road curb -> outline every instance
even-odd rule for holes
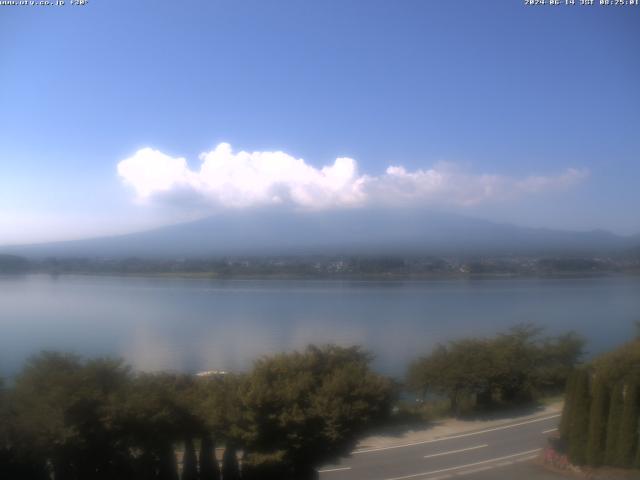
[[[420,440],[416,440],[412,442],[398,442],[390,443],[378,446],[370,445],[371,446],[363,445],[352,451],[350,455],[356,455],[383,450],[399,448],[435,442],[457,437],[478,434],[495,429],[509,428],[510,425],[517,426],[525,422],[533,422],[558,417],[561,413],[562,407],[555,409],[551,409],[542,414],[518,417],[506,421],[471,429],[454,432],[447,434],[438,435]],[[384,435],[379,436],[384,438]]]

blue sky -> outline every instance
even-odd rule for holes
[[[378,202],[452,210],[474,216],[532,226],[577,229],[605,228],[622,234],[640,233],[640,87],[640,7],[527,7],[518,1],[313,1],[149,1],[91,0],[85,7],[0,7],[0,243],[32,242],[124,232],[196,217],[224,209],[284,203],[292,208],[354,208]],[[198,170],[209,161],[206,174]],[[245,172],[256,174],[250,183]]]

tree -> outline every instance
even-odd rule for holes
[[[135,377],[120,410],[119,423],[127,435],[129,443],[135,449],[143,453],[135,459],[137,478],[177,479],[177,468],[173,444],[192,437],[203,430],[203,424],[193,408],[194,379],[190,376],[166,374],[142,374]]]
[[[613,387],[611,396],[609,412],[607,423],[606,445],[605,454],[605,461],[607,465],[616,465],[618,456],[618,444],[619,434],[621,426],[624,397],[624,386],[621,382]]]
[[[205,433],[201,438],[199,461],[200,480],[220,480],[220,471],[215,451],[215,443],[210,434]]]
[[[158,466],[158,474],[157,476],[158,480],[178,480],[178,476],[175,452],[172,445],[167,443],[165,443],[159,446],[158,455],[159,459]]]
[[[46,470],[45,459],[28,448],[28,444],[21,444],[20,432],[16,432],[15,417],[15,411],[12,406],[11,392],[4,388],[4,383],[0,378],[0,478],[32,480],[49,480],[49,475]]]
[[[585,369],[581,369],[576,372],[576,377],[574,387],[574,393],[572,401],[568,440],[569,444],[568,454],[570,459],[574,464],[581,465],[586,462],[586,451],[588,439],[590,403],[589,386],[589,374]]]
[[[586,458],[586,463],[593,466],[600,466],[604,459],[608,413],[610,394],[607,382],[601,375],[597,375],[594,382],[593,395],[589,417],[589,428]]]
[[[634,382],[626,385],[624,389],[624,397],[617,448],[616,465],[623,467],[632,467],[634,460],[634,456],[638,439],[639,402],[640,398],[638,384]]]
[[[634,468],[639,469],[640,469],[640,439],[637,443],[636,452],[634,462]]]
[[[192,438],[188,435],[184,443],[183,466],[181,480],[199,480],[199,474],[197,466],[198,462]]]
[[[536,376],[538,367],[549,360],[537,342],[539,336],[542,330],[538,327],[528,324],[514,326],[506,333],[498,335],[491,343],[490,347],[493,353],[495,368],[492,379],[493,389],[498,391],[503,402],[510,403],[521,403],[530,401],[533,397],[536,386]]]
[[[575,389],[577,374],[575,371],[569,375],[567,382],[564,400],[563,409],[560,421],[559,429],[560,437],[566,442],[569,436],[571,421],[571,417],[573,413],[572,408],[575,396]]]
[[[201,390],[200,416],[204,418],[207,431],[216,433],[216,439],[238,444],[242,431],[242,425],[246,416],[245,408],[242,402],[242,390],[245,385],[246,377],[242,375],[226,374],[222,376],[218,376],[211,378],[205,378],[200,385]]]
[[[284,463],[290,467],[291,477],[299,480],[316,477],[315,468],[322,463],[348,453],[354,445],[358,434],[366,427],[385,417],[389,412],[393,393],[391,383],[386,379],[372,372],[369,366],[371,357],[357,347],[345,348],[334,346],[309,347],[303,352],[276,355],[258,360],[245,382],[242,394],[242,401],[247,413],[246,423],[243,438],[247,451],[256,454],[280,455]]]
[[[455,403],[456,393],[456,382],[452,380],[450,375],[444,375],[445,369],[450,363],[450,358],[449,351],[446,345],[437,345],[430,355],[422,357],[410,364],[408,371],[406,384],[424,400],[429,393],[436,393],[449,397],[452,404]]]
[[[408,376],[408,383],[424,397],[429,392],[444,396],[449,399],[451,411],[456,415],[460,414],[460,401],[465,398],[476,398],[485,407],[492,402],[492,378],[491,373],[496,366],[486,339],[465,339],[437,346],[430,355],[422,358],[410,365]]]
[[[407,385],[423,397],[429,392],[449,398],[452,412],[457,416],[461,399],[474,400],[476,408],[489,408],[499,403],[506,404],[524,403],[532,400],[538,392],[555,392],[564,389],[566,380],[582,353],[583,340],[573,332],[553,338],[540,338],[541,329],[525,323],[493,338],[464,339],[437,346],[430,355],[421,358],[411,364],[408,370]]]
[[[599,372],[607,378],[611,384],[621,382],[626,383],[640,380],[640,338],[636,338],[620,347],[597,358],[593,363],[595,370]]]
[[[14,427],[19,436],[14,439],[14,446],[30,457],[37,456],[43,461],[52,465],[56,479],[96,478],[103,479],[118,477],[127,478],[129,474],[129,450],[117,427],[115,405],[120,404],[129,380],[129,369],[117,360],[101,359],[83,362],[76,356],[46,352],[30,359],[22,372],[17,376],[13,396]]]
[[[584,348],[585,342],[584,338],[574,332],[569,332],[555,337],[545,338],[539,346],[538,357],[536,361],[535,377],[535,382],[536,388],[546,393],[554,394],[565,390],[567,380],[572,372],[576,367],[584,352]]]
[[[222,480],[240,480],[240,475],[237,457],[237,452],[235,446],[230,444],[226,446],[223,456],[222,475]]]

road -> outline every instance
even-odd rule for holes
[[[554,414],[543,417],[513,422],[509,424],[472,432],[462,433],[438,439],[401,445],[355,451],[347,458],[336,464],[323,466],[319,471],[321,480],[434,480],[462,476],[467,479],[496,478],[515,478],[528,479],[514,473],[518,468],[514,466],[535,458],[544,446],[546,437],[555,431],[560,415]],[[493,476],[486,474],[495,469],[504,470],[505,477],[495,471]]]

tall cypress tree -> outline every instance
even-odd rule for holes
[[[594,466],[600,466],[604,460],[604,450],[606,439],[607,423],[610,395],[609,389],[605,378],[601,375],[597,375],[594,384],[589,420],[589,432],[586,459],[587,464]]]
[[[223,480],[240,480],[240,475],[239,468],[237,458],[236,450],[234,446],[228,444],[225,449],[223,456],[222,475]]]
[[[177,466],[176,462],[175,453],[172,445],[167,441],[158,452],[159,457],[158,472],[158,480],[178,480]]]
[[[639,407],[638,403],[639,399],[639,394],[638,383],[631,382],[626,385],[624,393],[624,400],[618,440],[616,464],[622,467],[631,467],[633,464],[636,447],[638,439],[638,425]]]
[[[197,459],[195,450],[192,439],[189,435],[185,440],[184,447],[183,464],[182,477],[181,475],[182,480],[199,480],[197,465]]]
[[[588,437],[590,401],[589,388],[589,374],[585,369],[581,369],[576,372],[576,376],[574,390],[574,396],[571,407],[572,411],[570,419],[568,437],[568,451],[571,462],[577,465],[583,465],[586,461],[586,453]]]
[[[635,458],[634,463],[634,468],[639,469],[640,469],[640,438],[637,443],[638,443],[636,450]]]
[[[205,434],[201,440],[201,444],[199,461],[200,469],[200,476],[201,480],[220,480],[220,471],[215,452],[215,443],[209,434]]]
[[[610,401],[609,416],[608,414],[605,453],[605,463],[608,465],[616,465],[617,458],[618,440],[622,417],[623,403],[623,393],[624,385],[621,382],[613,387]]]
[[[572,408],[572,403],[575,396],[574,394],[575,386],[576,373],[575,371],[568,377],[567,383],[562,414],[559,427],[559,432],[562,439],[566,441],[568,440],[569,428],[571,422]]]

